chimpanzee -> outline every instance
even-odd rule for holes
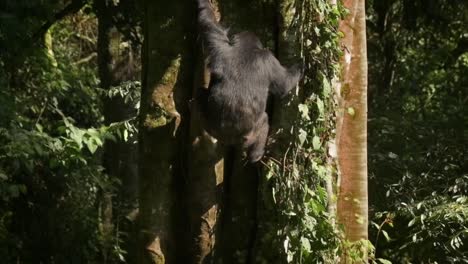
[[[260,41],[256,35],[246,31],[229,37],[227,30],[217,23],[213,9],[209,0],[198,0],[198,21],[200,32],[207,55],[208,67],[211,76],[208,89],[202,89],[196,99],[201,109],[204,126],[208,133],[225,145],[239,145],[246,150],[250,162],[256,162],[262,158],[269,130],[268,117],[266,110],[267,99],[269,93],[283,97],[299,82],[303,74],[303,67],[298,64],[288,68],[283,67],[270,51],[264,49]]]

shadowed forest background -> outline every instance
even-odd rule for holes
[[[256,33],[264,43],[285,65],[299,59],[306,65],[305,78],[287,99],[270,98],[268,110],[272,125],[269,146],[264,159],[256,165],[247,164],[242,153],[232,148],[223,149],[201,130],[198,113],[189,105],[196,89],[208,83],[196,22],[197,9],[195,1],[103,0],[2,0],[0,6],[0,263],[361,263],[468,263],[468,161],[467,157],[468,101],[468,2],[460,0],[370,0],[365,2],[365,14],[348,7],[350,2],[364,5],[362,0],[347,1],[313,0],[239,1],[218,0],[214,6],[223,23],[233,32],[248,30]],[[348,15],[355,14],[365,20],[365,27],[359,27],[366,38],[368,72],[357,69],[367,80],[367,124],[367,152],[363,175],[368,188],[360,189],[364,196],[352,199],[339,195],[341,173],[336,152],[346,144],[338,142],[339,126],[340,114],[358,122],[365,109],[340,104],[356,88],[342,77],[347,51],[346,35],[339,30]],[[343,215],[345,211],[356,216],[355,222],[365,227],[353,236]],[[356,211],[360,201],[366,200],[366,208]]]

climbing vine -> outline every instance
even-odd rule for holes
[[[266,179],[263,188],[263,197],[266,209],[275,212],[264,216],[269,225],[267,229],[272,234],[262,237],[262,243],[272,239],[282,250],[281,257],[285,263],[335,263],[340,249],[340,233],[334,222],[334,206],[335,200],[332,182],[337,173],[334,161],[334,143],[336,99],[332,87],[332,81],[337,78],[339,71],[339,60],[341,53],[338,25],[344,11],[341,5],[334,5],[325,0],[308,0],[306,1],[291,1],[292,7],[287,7],[294,12],[291,22],[287,27],[291,28],[299,46],[305,67],[305,76],[303,82],[288,106],[291,110],[292,127],[281,132],[289,135],[289,144],[283,147],[283,157],[270,158],[266,166]]]

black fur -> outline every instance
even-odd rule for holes
[[[208,60],[208,66],[211,76],[208,90],[203,89],[197,100],[201,108],[206,130],[213,136],[225,144],[232,145],[239,145],[246,149],[250,161],[255,162],[261,159],[263,155],[269,128],[266,104],[269,93],[280,96],[285,96],[298,82],[302,76],[302,67],[296,65],[288,69],[282,66],[270,51],[264,49],[259,39],[252,32],[243,32],[230,37],[225,29],[218,24],[209,0],[197,0],[199,13],[198,20],[200,30]]]

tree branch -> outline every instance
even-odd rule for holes
[[[45,34],[50,27],[58,21],[71,14],[78,12],[87,2],[87,0],[72,0],[72,2],[63,9],[54,15],[53,18],[44,23],[36,32],[32,35],[31,40],[33,42]]]

